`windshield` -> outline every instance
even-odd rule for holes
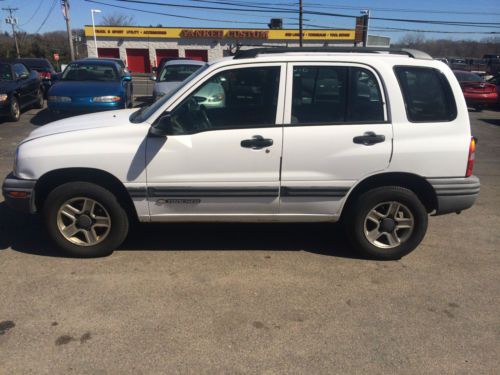
[[[159,79],[159,82],[182,82],[187,78],[193,73],[200,68],[200,65],[192,65],[186,64],[180,65],[176,64],[174,65],[166,65],[161,72]]]
[[[186,85],[197,76],[207,69],[209,65],[206,64],[202,66],[181,83],[176,89],[172,91],[168,94],[163,96],[159,99],[149,106],[142,107],[141,109],[135,112],[130,116],[129,120],[133,123],[139,123],[143,122],[147,119],[169,100],[170,98]]]
[[[62,75],[62,81],[114,81],[118,80],[118,75],[115,68],[110,64],[81,63],[72,63],[65,69]]]
[[[4,81],[8,80],[12,80],[12,76],[11,69],[9,64],[0,64],[0,80]]]
[[[455,72],[455,74],[459,82],[482,82],[485,80],[482,78],[478,75],[471,73],[467,73]]]

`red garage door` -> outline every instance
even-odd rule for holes
[[[117,48],[98,48],[98,57],[103,58],[119,58],[119,49]]]
[[[149,49],[126,49],[127,57],[127,63],[129,70],[135,73],[149,73],[151,68],[149,56]]]
[[[193,59],[191,60],[206,61],[204,62],[208,61],[208,54],[207,50],[185,50],[185,54],[186,58]]]
[[[156,49],[156,66],[158,66],[159,65],[162,58],[177,58],[179,55],[179,53],[177,49]]]

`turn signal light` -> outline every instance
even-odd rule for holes
[[[7,193],[10,197],[15,198],[27,198],[28,196],[28,192],[22,191],[11,191]]]
[[[473,167],[474,165],[475,157],[476,141],[474,137],[472,137],[470,143],[468,159],[466,173],[466,177],[470,177],[472,174]]]

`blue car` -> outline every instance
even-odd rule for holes
[[[75,61],[68,65],[60,77],[57,77],[55,83],[50,89],[48,93],[48,109],[54,113],[84,113],[127,108],[133,106],[133,88],[130,74],[113,61],[105,60],[81,60]]]

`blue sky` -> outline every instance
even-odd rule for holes
[[[469,26],[422,24],[376,20],[372,19],[370,23],[371,34],[390,36],[395,42],[403,35],[416,33],[411,31],[398,31],[392,29],[425,30],[425,38],[478,39],[493,35],[469,33],[479,31],[500,33],[500,0],[421,0],[417,1],[403,0],[364,0],[360,1],[350,0],[303,0],[305,10],[309,10],[348,15],[359,15],[360,9],[370,9],[372,17],[388,18],[490,23],[498,24],[485,27],[473,27]],[[292,19],[298,15],[291,14],[261,13],[196,9],[169,7],[119,2],[115,0],[95,0],[104,3],[156,12],[160,12],[191,17],[220,20],[221,22],[185,19],[156,14],[147,14],[136,11],[120,9],[105,5],[88,2],[84,0],[70,0],[72,28],[80,28],[86,24],[91,24],[91,8],[101,9],[103,13],[96,15],[96,25],[103,15],[122,14],[133,15],[136,25],[141,26],[161,24],[165,26],[204,27],[265,27],[270,17],[283,17],[285,27],[294,28],[299,21]],[[16,13],[20,29],[29,32],[44,32],[65,29],[65,24],[61,11],[60,0],[0,0],[0,6],[4,8],[10,6],[19,9]],[[354,19],[337,17],[306,14],[304,23],[335,28],[354,28]],[[292,8],[297,7],[298,0],[212,0],[271,7]],[[149,0],[155,2],[199,6],[208,6],[224,8],[233,6],[209,3],[204,0]],[[3,22],[7,12],[2,12],[1,31],[10,30],[10,26]],[[435,30],[446,31],[449,33],[436,33]]]

